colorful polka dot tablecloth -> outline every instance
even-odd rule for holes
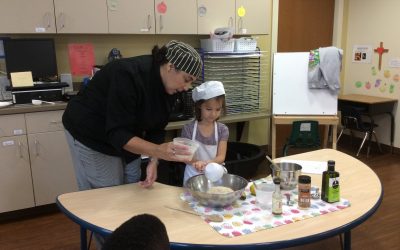
[[[289,191],[282,190],[283,198],[282,215],[277,216],[272,214],[269,209],[259,206],[254,195],[250,195],[250,187],[251,183],[245,188],[246,200],[238,200],[230,206],[219,208],[206,207],[200,204],[194,199],[188,191],[181,194],[181,199],[188,202],[191,208],[196,212],[202,215],[202,218],[215,230],[222,235],[228,237],[234,237],[272,228],[323,215],[329,213],[339,211],[350,206],[350,202],[342,197],[339,202],[333,203],[327,203],[319,199],[311,199],[311,208],[304,210],[298,209],[297,202],[297,189]],[[210,221],[206,215],[217,215],[223,218],[223,222],[218,222]],[[290,194],[289,203],[287,198]]]

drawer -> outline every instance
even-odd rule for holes
[[[13,115],[1,115],[0,118],[0,137],[9,136],[13,136],[26,134],[26,130],[25,119],[24,114],[17,114]]]
[[[64,128],[62,122],[62,116],[64,111],[62,110],[58,110],[60,111],[51,111],[41,112],[29,113],[25,114],[26,124],[27,130],[27,134],[48,132],[64,130]]]

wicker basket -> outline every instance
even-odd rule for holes
[[[201,48],[205,50],[205,51],[214,52],[233,52],[235,43],[233,39],[232,39],[225,41],[218,39],[201,39]]]
[[[251,38],[247,38],[243,37],[242,38],[236,39],[235,42],[234,51],[237,52],[242,52],[255,51],[257,47],[257,41]]]

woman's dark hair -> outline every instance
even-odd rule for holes
[[[159,65],[163,65],[169,62],[166,57],[167,52],[167,48],[168,47],[164,46],[160,48],[156,45],[157,46],[154,46],[152,50],[152,54],[154,61],[155,64]]]
[[[200,100],[196,102],[195,101],[194,108],[194,114],[195,118],[197,121],[201,121],[201,106],[206,100]],[[221,95],[210,99],[207,100],[215,99],[218,101],[222,101],[222,108],[221,115],[226,115],[226,106],[225,95]]]

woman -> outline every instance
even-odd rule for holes
[[[169,113],[177,92],[187,91],[200,74],[202,67],[201,57],[190,45],[177,41],[172,41],[161,48],[155,46],[152,51],[152,55],[147,55],[117,60],[109,63],[94,75],[86,87],[82,89],[76,97],[70,100],[63,116],[63,122],[71,152],[79,188],[81,190],[138,182],[141,174],[140,166],[142,154],[150,157],[146,172],[146,179],[139,183],[144,187],[152,186],[157,177],[157,170],[158,158],[170,161],[183,161],[174,154],[190,154],[185,146],[177,146],[170,142],[164,144],[165,127],[168,123]]]

